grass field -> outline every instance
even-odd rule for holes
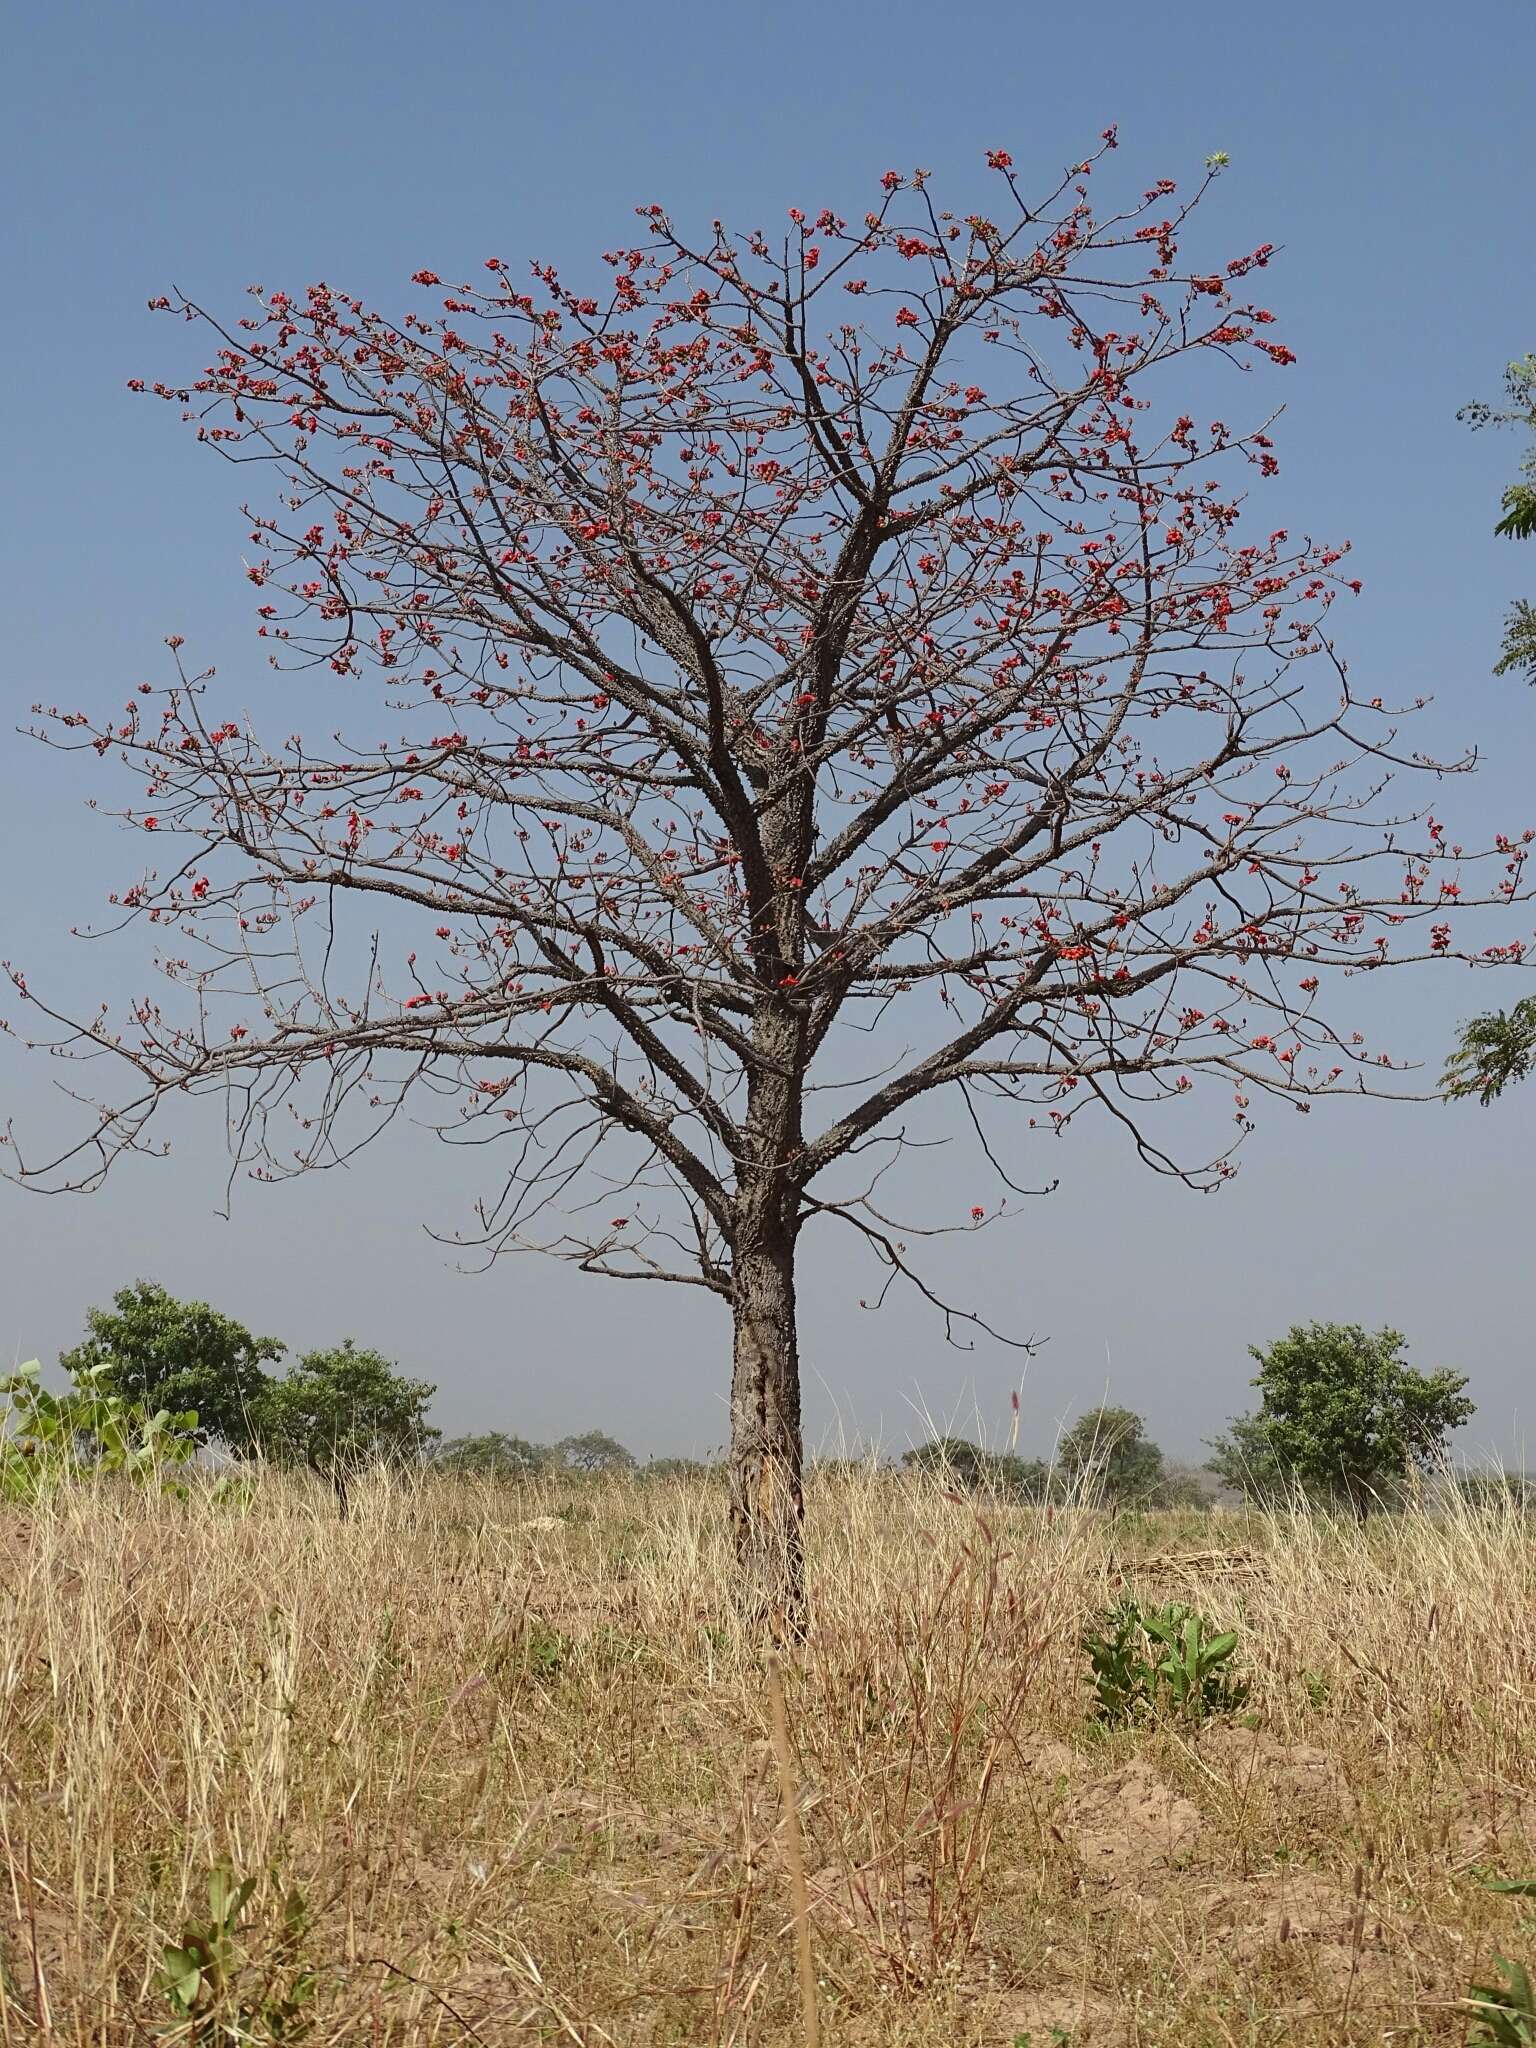
[[[733,1633],[721,1494],[715,1482],[367,1485],[344,1524],[319,1490],[272,1478],[243,1507],[80,1490],[0,1525],[3,2041],[794,2043],[804,2040],[782,1801],[762,1660]],[[978,1513],[929,1485],[842,1471],[814,1482],[809,1520],[815,1632],[783,1673],[805,1851],[822,2039],[851,2045],[1460,2042],[1478,2035],[1463,1995],[1505,1955],[1536,1964],[1536,1901],[1490,1892],[1486,1879],[1536,1876],[1536,1539],[1515,1515],[1386,1518],[1364,1527],[1236,1514]],[[1179,1598],[1236,1630],[1247,1707],[1199,1726],[1174,1716],[1107,1733],[1092,1720],[1084,1626],[1127,1588],[1152,1602]]]

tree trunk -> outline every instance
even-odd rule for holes
[[[803,1551],[803,1458],[794,1264],[795,1244],[792,1231],[742,1231],[733,1255],[734,1358],[731,1403],[730,1501],[732,1526],[746,1621],[778,1642],[801,1641],[807,1630]]]

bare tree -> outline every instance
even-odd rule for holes
[[[890,174],[862,219],[790,211],[787,233],[688,237],[655,205],[592,293],[538,268],[525,292],[502,264],[393,321],[329,286],[265,294],[235,323],[182,299],[157,301],[210,335],[211,364],[190,386],[154,385],[222,456],[271,475],[272,499],[247,507],[267,649],[340,697],[377,678],[371,740],[261,742],[184,669],[107,725],[65,710],[39,729],[136,769],[146,788],[124,819],[176,853],[114,898],[164,935],[160,968],[182,995],[73,1023],[18,980],[61,1057],[115,1056],[136,1076],[60,1158],[17,1166],[42,1186],[91,1186],[171,1096],[222,1094],[237,1160],[262,1178],[342,1164],[419,1098],[444,1134],[502,1154],[473,1235],[489,1254],[534,1245],[598,1274],[706,1288],[733,1312],[731,1517],[753,1607],[790,1633],[804,1625],[796,1252],[806,1222],[830,1217],[939,1308],[952,1338],[980,1321],[921,1277],[876,1187],[905,1147],[907,1111],[940,1089],[1011,1193],[999,1119],[1059,1133],[1090,1103],[1117,1118],[1147,1165],[1205,1187],[1231,1172],[1229,1150],[1183,1164],[1150,1134],[1154,1112],[1209,1077],[1233,1090],[1235,1144],[1255,1099],[1395,1089],[1398,1070],[1318,1007],[1323,978],[1453,953],[1451,909],[1471,858],[1385,792],[1407,755],[1396,714],[1355,698],[1325,628],[1343,550],[1240,528],[1237,482],[1275,470],[1269,433],[1195,421],[1209,376],[1292,359],[1247,293],[1267,246],[1213,269],[1180,257],[1191,207],[1168,182],[1101,216],[1088,194],[1112,137],[1031,204],[996,150],[996,218],[940,211],[924,173]],[[1522,894],[1524,842],[1489,847],[1488,901]]]

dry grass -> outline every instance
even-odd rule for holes
[[[273,1479],[242,1509],[84,1492],[0,1525],[0,1944],[3,2041],[274,2040],[295,2002],[314,2042],[792,2043],[804,2039],[780,1795],[762,1663],[734,1633],[715,1484],[369,1487],[345,1525],[319,1493]],[[1465,2040],[1460,1994],[1498,1952],[1536,1955],[1529,1905],[1489,1894],[1478,1876],[1536,1871],[1536,1542],[1516,1517],[1387,1520],[1363,1532],[1303,1520],[969,1510],[934,1490],[856,1472],[819,1479],[811,1508],[815,1636],[785,1671],[824,2040],[831,2044],[1050,2043],[1303,2044]],[[1081,1629],[1124,1582],[1239,1626],[1253,1726],[1101,1735],[1089,1722]],[[162,1947],[207,1914],[207,1875],[222,1860],[256,1880],[218,2011],[233,2035],[177,2019],[159,1982]]]

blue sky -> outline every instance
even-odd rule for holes
[[[145,984],[140,944],[72,945],[122,863],[112,826],[83,809],[91,779],[12,735],[33,699],[107,705],[163,658],[162,637],[180,631],[242,709],[267,687],[252,637],[236,481],[124,382],[186,365],[144,301],[172,285],[237,313],[244,285],[329,281],[391,305],[416,267],[466,275],[488,254],[579,266],[627,236],[635,203],[663,199],[680,217],[777,222],[787,205],[860,207],[884,167],[924,165],[959,190],[994,145],[1046,180],[1117,120],[1126,183],[1191,177],[1212,150],[1231,154],[1209,222],[1223,247],[1281,246],[1265,290],[1300,361],[1280,386],[1283,518],[1353,542],[1366,593],[1340,623],[1355,676],[1389,697],[1432,693],[1425,744],[1478,746],[1486,766],[1445,794],[1460,827],[1536,821],[1536,697],[1488,676],[1507,599],[1536,584],[1536,556],[1490,534],[1518,447],[1454,419],[1536,335],[1529,163],[1536,12],[1518,0],[1476,0],[1456,10],[1301,2],[1286,9],[908,5],[500,5],[61,5],[13,14],[8,34],[6,251],[3,713],[0,746],[0,953],[56,987],[122,998]],[[1063,1187],[1005,1235],[966,1238],[945,1255],[947,1284],[1048,1340],[1026,1377],[1024,1434],[1033,1449],[1108,1388],[1183,1453],[1246,1404],[1246,1345],[1314,1315],[1397,1324],[1419,1363],[1461,1365],[1482,1408],[1467,1440],[1519,1456],[1533,1415],[1526,1294],[1536,1088],[1499,1109],[1341,1107],[1261,1124],[1234,1188],[1204,1199],[1150,1180],[1108,1133],[1083,1135],[1049,1161]],[[45,1203],[0,1186],[0,1350],[51,1355],[76,1334],[85,1305],[144,1272],[302,1345],[354,1334],[441,1383],[440,1420],[545,1435],[601,1424],[643,1450],[710,1446],[722,1435],[727,1334],[718,1310],[672,1290],[618,1290],[529,1259],[463,1278],[420,1226],[453,1226],[468,1195],[451,1159],[407,1138],[346,1181],[241,1193],[223,1222],[220,1133],[197,1119],[161,1165],[132,1164],[89,1201]],[[1018,1364],[1006,1351],[954,1355],[915,1313],[863,1317],[837,1247],[811,1248],[804,1306],[810,1428],[906,1439],[919,1415],[1000,1427]],[[1436,1061],[1460,1015],[1529,979],[1403,981],[1398,1045]],[[0,1113],[46,1124],[48,1073],[0,1046]]]

